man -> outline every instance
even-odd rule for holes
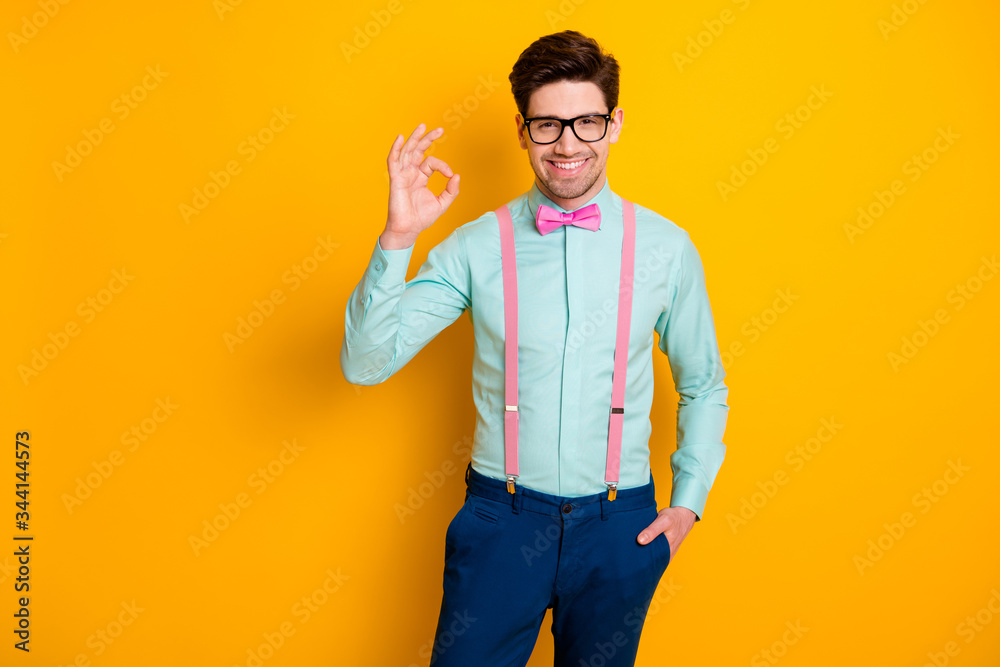
[[[619,66],[595,41],[572,30],[541,37],[520,55],[509,78],[517,107],[517,136],[536,176],[530,190],[503,206],[457,228],[433,249],[413,280],[403,282],[417,236],[443,214],[459,194],[459,176],[440,158],[422,155],[444,131],[419,125],[407,140],[398,134],[387,159],[390,182],[388,217],[364,275],[347,302],[341,366],[347,381],[365,386],[382,382],[398,371],[437,334],[468,309],[474,326],[473,393],[477,417],[465,503],[449,524],[446,536],[444,590],[431,664],[453,666],[524,665],[532,652],[546,609],[552,608],[556,665],[633,665],[646,612],[661,576],[702,511],[723,458],[728,395],[700,258],[687,232],[651,210],[632,204],[611,191],[605,172],[611,144],[620,138],[624,112],[617,107]],[[648,447],[653,390],[652,351],[654,329],[668,359],[680,399],[670,507],[657,511]],[[439,196],[426,187],[434,170],[449,179]],[[666,161],[648,165],[667,174]]]

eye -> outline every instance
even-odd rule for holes
[[[587,117],[582,119],[581,118],[581,123],[584,124],[596,124],[596,122],[593,118]]]
[[[554,127],[555,123],[551,121],[544,121],[540,123],[539,123],[538,127],[544,129]]]

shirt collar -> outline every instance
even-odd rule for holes
[[[577,210],[594,203],[598,204],[601,214],[600,230],[604,227],[605,220],[614,220],[613,213],[616,209],[613,205],[613,194],[610,188],[610,181],[606,178],[605,183],[601,190],[585,203],[572,210]],[[539,204],[544,204],[551,207],[559,212],[565,213],[571,211],[563,208],[555,203],[541,192],[537,184],[534,180],[528,194],[528,205],[531,221],[535,220]]]

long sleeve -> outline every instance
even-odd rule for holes
[[[722,441],[728,415],[728,389],[724,382],[725,372],[719,351],[701,258],[686,232],[679,256],[679,264],[671,301],[657,320],[655,328],[659,335],[659,347],[668,357],[676,390],[679,396],[677,416],[677,449],[670,457],[673,479],[670,505],[688,507],[701,520],[708,494],[724,459],[726,448]]]
[[[471,304],[470,276],[468,258],[460,228],[456,228],[449,236],[431,250],[416,276],[407,283],[405,277],[413,247],[385,251],[377,240],[364,275],[349,297],[345,311],[345,334],[340,355],[341,370],[346,380],[352,384],[371,385],[381,383],[398,371],[441,331],[456,320]]]

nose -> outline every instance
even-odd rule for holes
[[[579,156],[581,152],[586,148],[585,142],[580,141],[569,126],[565,126],[560,137],[552,146],[555,153],[561,156],[570,157]]]

